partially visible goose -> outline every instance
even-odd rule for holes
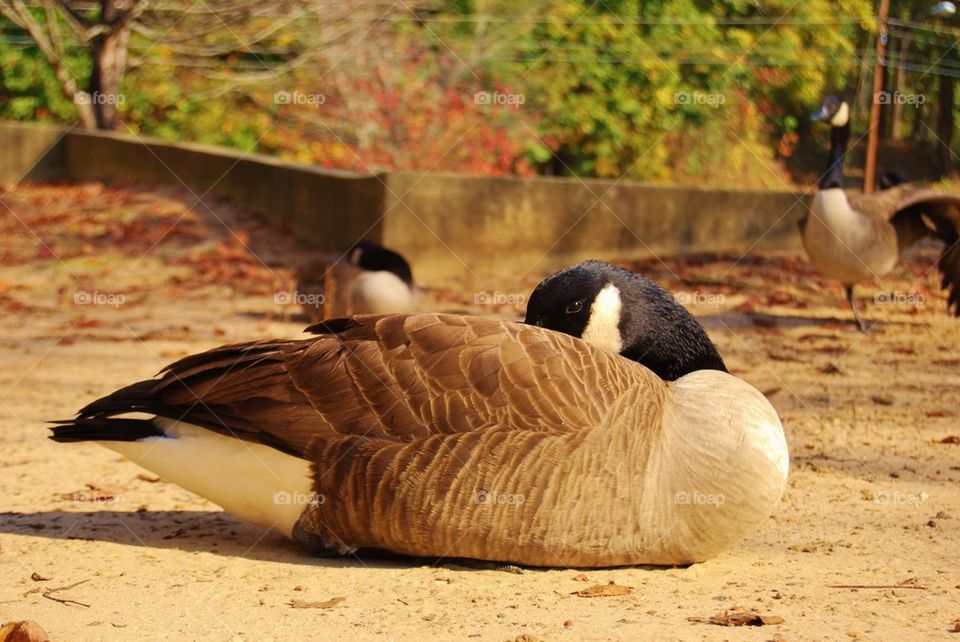
[[[325,319],[358,314],[386,314],[411,312],[416,309],[419,298],[419,292],[414,283],[411,267],[407,260],[398,253],[373,242],[362,240],[353,245],[343,257],[337,260],[323,258],[313,262],[298,271],[298,292],[302,295],[322,295],[322,299],[307,299],[303,306],[310,320],[315,323]]]
[[[803,219],[800,224],[804,247],[812,262],[824,275],[842,281],[859,330],[866,331],[852,296],[855,284],[887,274],[895,265],[901,252],[926,235],[938,238],[947,244],[938,262],[942,276],[941,287],[949,289],[948,310],[960,315],[960,219],[960,195],[919,188],[910,184],[895,184],[899,177],[890,177],[886,182],[891,187],[872,194],[847,195],[843,188],[843,164],[850,135],[850,106],[840,96],[832,95],[825,99],[821,109],[811,119],[829,122],[831,129],[831,146],[828,167],[820,180],[811,215]]]
[[[445,314],[366,316],[328,321],[309,329],[319,336],[304,340],[273,340],[227,346],[185,358],[167,367],[158,379],[138,382],[94,402],[54,429],[52,439],[62,442],[94,440],[242,518],[278,530],[313,551],[342,553],[373,549],[426,557],[459,557],[542,566],[597,567],[640,564],[683,564],[710,559],[765,522],[783,493],[788,469],[787,447],[777,413],[759,391],[729,373],[701,326],[660,287],[635,274],[599,262],[588,262],[552,276],[537,287],[529,302],[528,324]]]

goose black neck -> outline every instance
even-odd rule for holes
[[[728,372],[724,362],[705,330],[685,308],[674,301],[673,297],[651,282],[646,282],[639,292],[645,305],[631,300],[631,293],[626,293],[620,325],[625,347],[620,353],[625,357],[642,364],[667,381],[672,381],[697,370],[716,370]]]
[[[831,127],[831,145],[827,170],[822,177],[819,183],[819,189],[842,188],[844,183],[843,170],[843,165],[850,135],[850,126],[849,123],[839,127]]]
[[[673,381],[687,374],[700,370],[717,370],[723,372],[728,371],[723,360],[703,331],[692,336],[683,337],[685,333],[681,331],[668,338],[664,338],[660,343],[630,346],[621,353],[624,357],[640,363],[655,373],[664,381]],[[665,345],[666,341],[677,342],[669,347]],[[677,345],[684,346],[678,349]]]

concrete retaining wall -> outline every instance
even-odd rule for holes
[[[805,197],[787,192],[762,192],[666,187],[628,182],[550,178],[524,179],[399,172],[389,174],[383,237],[426,263],[435,264],[447,271],[465,267],[481,272],[489,266],[499,271],[530,268],[549,269],[587,258],[634,258],[711,251],[742,251],[752,247],[773,248],[799,247],[796,220],[807,210]]]
[[[30,180],[116,180],[187,185],[199,197],[208,193],[231,201],[276,223],[285,223],[295,234],[325,250],[342,250],[362,236],[398,249],[410,258],[419,274],[454,275],[468,270],[478,275],[551,269],[585,258],[627,258],[709,251],[742,251],[752,247],[793,248],[799,243],[795,222],[807,209],[802,196],[786,192],[758,192],[667,187],[629,182],[548,178],[522,179],[405,172],[371,175],[322,169],[210,146],[164,142],[155,139],[0,122],[0,181],[11,182],[25,175]]]
[[[59,128],[0,121],[0,183],[13,183],[23,180],[39,181],[63,178],[64,162],[62,139],[66,130]]]

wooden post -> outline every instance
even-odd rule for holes
[[[878,142],[880,113],[881,105],[880,99],[883,86],[885,58],[887,35],[887,21],[889,6],[889,0],[880,0],[878,19],[878,33],[876,47],[876,58],[874,70],[874,80],[869,125],[863,189],[864,193],[870,193],[874,191],[876,168],[876,159]]]

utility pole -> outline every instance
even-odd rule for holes
[[[880,99],[883,87],[886,47],[888,35],[887,24],[889,5],[889,0],[880,0],[878,19],[878,30],[872,100],[870,114],[863,189],[864,193],[870,193],[874,191],[879,130],[880,111],[881,107]]]

